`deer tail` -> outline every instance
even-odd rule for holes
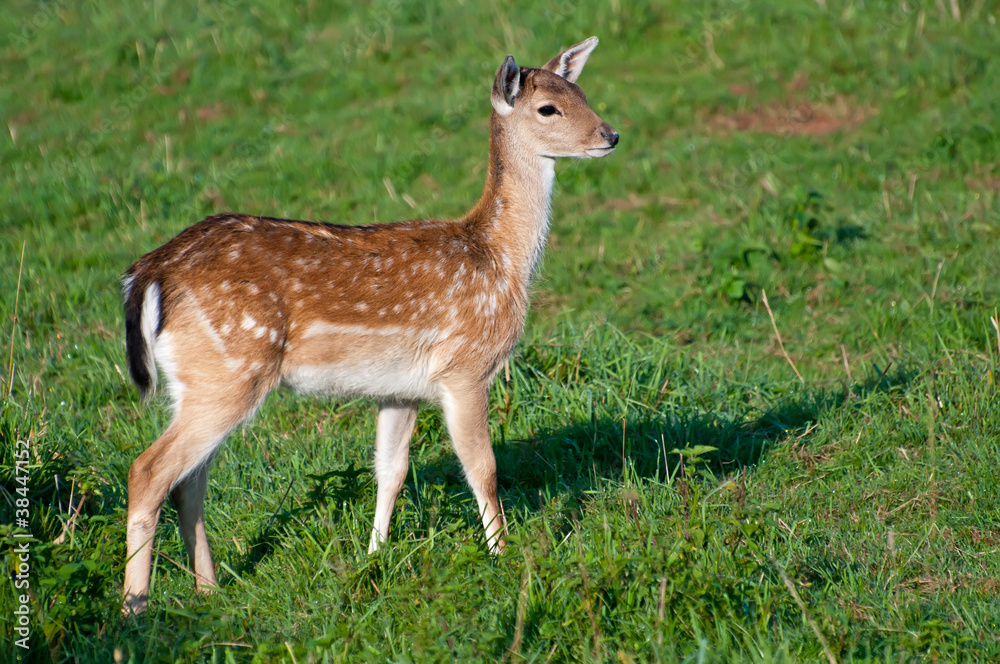
[[[161,326],[161,292],[159,284],[155,282],[144,284],[130,271],[123,280],[125,304],[126,350],[129,372],[143,399],[148,399],[156,392],[157,374],[153,349],[153,345]]]

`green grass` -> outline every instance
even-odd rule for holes
[[[838,661],[996,661],[1000,655],[1000,402],[996,380],[1000,335],[991,321],[1000,300],[1000,145],[996,11],[990,2],[961,2],[958,21],[944,2],[810,2],[406,4],[392,0],[361,8],[345,3],[27,3],[10,3],[0,35],[0,164],[0,317],[4,326],[1,530],[9,579],[0,595],[0,652],[29,661],[303,662],[352,661],[827,661],[824,644]],[[119,615],[128,466],[167,423],[163,403],[143,407],[126,378],[118,278],[130,262],[209,213],[225,210],[352,223],[462,214],[476,199],[485,174],[489,84],[505,53],[534,66],[592,33],[602,40],[580,81],[595,109],[622,134],[621,147],[608,159],[559,165],[551,235],[525,337],[493,391],[491,427],[511,537],[506,554],[491,558],[437,410],[420,412],[410,470],[385,550],[364,554],[376,497],[370,468],[374,409],[366,402],[331,403],[275,392],[254,422],[232,436],[213,466],[206,517],[223,588],[209,597],[195,593],[170,506],[157,534],[151,611],[137,620]],[[31,650],[15,649],[15,452],[18,439],[30,442]],[[782,355],[763,297],[764,292],[789,357]],[[6,384],[8,343],[13,343],[14,385]]]

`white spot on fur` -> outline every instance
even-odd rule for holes
[[[242,317],[241,328],[244,330],[248,331],[255,327],[257,323],[256,320],[245,312],[244,312]]]
[[[216,330],[209,319],[202,310],[197,310],[198,320],[207,336],[211,341],[214,347],[217,352],[224,355],[227,351],[225,342]]]
[[[401,332],[401,328],[394,326],[376,327],[372,327],[361,325],[352,325],[334,324],[318,321],[311,324],[302,335],[304,339],[316,336],[345,334],[358,335],[395,336]]]

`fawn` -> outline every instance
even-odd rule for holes
[[[421,400],[440,402],[450,436],[478,505],[490,550],[501,552],[506,526],[497,497],[496,467],[488,430],[488,388],[522,333],[528,305],[528,289],[547,237],[555,157],[600,157],[613,152],[620,135],[592,111],[576,81],[598,40],[592,37],[560,53],[541,68],[519,68],[509,54],[498,69],[492,89],[489,160],[484,192],[471,211],[458,220],[418,220],[358,227],[234,214],[214,215],[194,225],[132,265],[124,277],[126,348],[131,376],[145,398],[155,390],[159,367],[169,392],[174,418],[162,436],[135,460],[129,472],[124,612],[141,612],[147,608],[153,535],[168,493],[176,505],[181,531],[199,589],[214,588],[216,579],[203,519],[209,461],[229,432],[252,417],[269,392],[283,382],[303,394],[371,396],[378,402],[375,459],[377,501],[369,553],[387,539],[391,514],[407,473],[410,439]]]

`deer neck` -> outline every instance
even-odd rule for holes
[[[519,149],[500,117],[495,112],[491,119],[490,153],[486,181],[482,196],[466,218],[478,226],[500,262],[502,268],[520,281],[526,289],[530,283],[543,251],[548,231],[552,190],[555,175],[553,158],[539,156]]]

